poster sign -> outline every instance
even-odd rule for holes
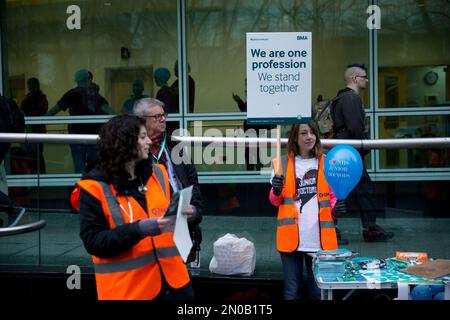
[[[308,123],[311,119],[311,88],[312,66],[312,32],[275,32],[273,33],[247,33],[247,121],[251,124],[279,124]]]

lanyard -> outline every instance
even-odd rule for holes
[[[176,174],[175,174],[172,162],[170,161],[170,157],[167,151],[165,151],[166,157],[168,160],[166,161],[166,165],[168,172],[169,182],[171,185],[174,192],[178,192],[180,188],[179,187],[177,181]]]
[[[162,154],[164,151],[166,144],[166,136],[164,136],[164,138],[160,148],[160,151],[157,157],[152,153],[153,158],[156,160],[156,163],[159,163],[159,159],[160,159]]]
[[[126,215],[130,218],[130,222],[128,223],[132,223],[133,221],[133,213],[132,208],[130,202],[128,198],[128,196],[126,196],[126,198],[128,205],[129,212],[122,206],[123,205],[119,203],[120,207]]]

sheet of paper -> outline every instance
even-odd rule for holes
[[[192,193],[193,185],[180,191],[180,195],[174,231],[174,240],[181,257],[185,263],[187,259],[193,244],[190,235],[188,227],[187,218],[181,213],[183,209],[188,208],[190,204]]]
[[[428,261],[423,263],[403,269],[400,271],[407,273],[420,276],[429,279],[433,279],[445,276],[450,274],[450,260],[441,259],[437,259],[433,261]]]

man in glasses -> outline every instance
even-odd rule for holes
[[[190,211],[188,215],[188,222],[189,228],[193,242],[193,246],[187,262],[194,262],[199,263],[199,255],[201,239],[201,230],[199,226],[202,219],[203,203],[203,199],[200,190],[196,168],[192,164],[182,162],[177,164],[172,161],[171,155],[174,144],[166,130],[166,123],[167,115],[164,103],[158,99],[150,98],[144,98],[139,100],[134,104],[133,113],[138,116],[146,118],[146,123],[147,133],[153,143],[150,149],[150,157],[152,157],[154,163],[160,163],[164,165],[168,173],[170,185],[173,192],[177,192],[182,189],[193,185]]]
[[[358,64],[354,64],[348,66],[344,74],[344,78],[346,82],[346,87],[338,91],[338,98],[333,105],[332,111],[334,122],[334,135],[336,139],[368,139],[368,131],[365,122],[365,112],[361,95],[368,85],[368,78],[364,65]],[[363,168],[363,173],[359,183],[346,200],[348,209],[358,211],[362,221],[363,235],[364,240],[368,242],[383,241],[391,239],[394,235],[392,232],[385,232],[380,226],[376,224],[376,212],[375,205],[372,199],[373,191],[373,185],[364,165]],[[360,151],[363,160],[365,155],[369,153],[368,149]]]

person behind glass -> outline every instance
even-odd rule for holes
[[[193,113],[194,111],[195,95],[195,82],[193,78],[191,77],[190,72],[190,65],[189,63],[187,67],[188,77],[188,102],[189,104],[188,109],[189,113]],[[174,66],[174,73],[177,78],[172,84],[171,87],[173,91],[177,94],[177,99],[176,112],[180,111],[179,110],[179,107],[178,102],[179,104],[178,96],[179,90],[178,69],[178,60],[176,60]]]
[[[143,94],[144,88],[144,81],[138,79],[133,82],[132,87],[133,94],[130,97],[130,98],[125,101],[122,108],[122,113],[131,114],[132,114],[134,103],[138,100],[149,96]]]
[[[46,96],[40,89],[40,84],[37,78],[32,77],[27,80],[27,87],[29,92],[21,103],[21,109],[25,116],[29,117],[38,116],[45,116],[48,110],[48,101]],[[39,159],[39,174],[46,174],[46,169],[43,154],[43,143],[38,144],[30,144],[29,146],[31,154],[30,155],[33,159],[31,162],[31,173],[36,173],[38,172],[36,156],[37,151],[40,150],[38,155]],[[47,133],[46,126],[45,124],[26,125],[26,132],[33,133]]]
[[[193,246],[187,262],[192,262],[194,258],[200,250],[201,236],[201,230],[199,226],[202,220],[203,200],[200,189],[197,172],[194,166],[190,163],[186,163],[182,161],[178,164],[173,162],[173,157],[178,155],[171,154],[175,144],[172,141],[171,137],[166,131],[166,121],[167,115],[164,108],[164,103],[154,98],[145,98],[136,102],[133,111],[134,114],[146,120],[146,124],[147,132],[152,142],[150,150],[150,155],[154,163],[159,163],[165,166],[168,173],[171,189],[175,192],[192,185],[193,187],[191,201],[189,208],[184,212],[188,218],[188,224],[193,242]],[[181,153],[179,158],[183,158]]]
[[[168,86],[167,82],[170,78],[171,75],[169,70],[166,68],[159,68],[155,70],[154,75],[155,82],[160,88],[157,93],[156,98],[164,103],[165,109],[169,113],[178,113],[178,92],[175,92],[174,89]]]
[[[320,299],[320,291],[315,281],[312,268],[312,257],[308,254],[323,250],[334,250],[338,248],[336,233],[333,221],[332,212],[336,199],[324,176],[324,166],[325,156],[322,152],[322,147],[316,123],[296,124],[292,126],[288,140],[287,155],[281,157],[281,165],[280,172],[284,172],[284,176],[273,173],[271,182],[272,186],[269,197],[272,204],[278,207],[277,226],[277,250],[279,251],[282,263],[284,276],[284,300],[298,300],[304,296],[304,291],[302,283],[304,264],[306,269],[309,295],[311,299],[316,300]],[[273,160],[273,164],[276,169],[277,161]]]
[[[69,110],[69,114],[74,116],[111,114],[111,110],[105,98],[101,96],[98,92],[97,86],[92,86],[91,77],[87,69],[81,69],[76,72],[74,76],[77,86],[67,91],[54,107],[49,110],[46,115],[51,116],[56,114],[61,111]],[[89,144],[70,144],[71,149],[75,173],[81,173],[84,169],[86,164],[95,160],[95,145]],[[73,123],[68,125],[68,132],[71,134],[97,134],[101,126],[101,123]]]
[[[361,96],[362,92],[367,88],[368,82],[367,74],[364,65],[360,64],[354,64],[348,66],[344,74],[344,78],[347,84],[345,88],[338,91],[338,98],[332,108],[332,115],[334,122],[334,137],[337,139],[368,139],[368,131],[365,122],[366,117]],[[357,186],[355,187],[346,200],[346,206],[348,210],[356,210],[361,218],[363,238],[365,242],[385,241],[390,239],[395,236],[393,232],[387,232],[380,226],[376,224],[376,208],[372,198],[374,193],[372,182],[364,164],[364,158],[369,152],[367,149],[360,152],[363,162],[363,171],[362,176]]]
[[[133,115],[119,115],[110,119],[100,130],[97,152],[98,156],[96,163],[77,183],[79,190],[80,236],[86,249],[92,256],[95,272],[98,300],[107,300],[193,299],[194,295],[187,270],[173,240],[173,217],[165,216],[166,212],[175,213],[178,203],[178,198],[171,198],[170,189],[166,170],[161,165],[152,165],[149,155],[150,142],[145,126],[145,120]]]

